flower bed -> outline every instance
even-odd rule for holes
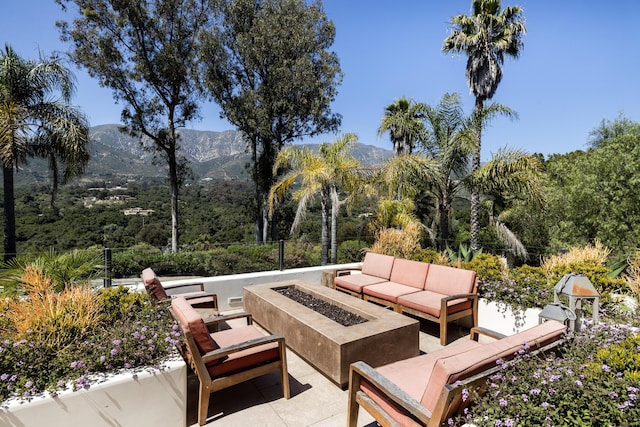
[[[640,336],[637,329],[613,324],[602,324],[594,326],[589,325],[567,341],[556,351],[539,358],[524,354],[509,362],[500,364],[502,369],[488,380],[489,392],[456,420],[450,420],[449,425],[502,426],[525,426],[536,425],[549,426],[568,425],[583,426],[634,425],[640,417]]]

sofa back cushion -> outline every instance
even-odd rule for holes
[[[491,368],[495,366],[498,359],[503,358],[510,358],[523,346],[514,344],[502,340],[498,340],[493,342],[482,345],[471,351],[449,357],[439,359],[435,364],[429,380],[428,385],[423,395],[421,402],[426,408],[433,412],[442,390],[446,384],[453,384],[459,380],[463,380],[475,374]]]
[[[176,297],[171,300],[171,305],[174,313],[183,326],[188,329],[193,337],[197,347],[201,355],[220,348],[210,335],[202,318],[184,297]]]
[[[425,284],[425,289],[445,295],[454,295],[468,293],[472,292],[476,278],[475,271],[456,268],[440,265],[432,264],[429,269]]]
[[[167,294],[156,275],[154,271],[150,268],[145,268],[142,272],[141,276],[146,290],[149,295],[153,298],[157,300],[163,300],[168,298]]]
[[[518,351],[524,351],[533,350],[556,341],[562,337],[566,330],[566,326],[559,322],[551,320],[518,333],[499,340],[484,344],[469,352],[439,359],[435,364],[430,377],[429,382],[422,399],[422,404],[430,410],[433,411],[443,387],[447,384],[453,384],[459,380],[463,380],[473,375],[496,366],[498,359],[512,359]]]
[[[365,274],[382,278],[386,280],[390,279],[392,268],[394,261],[394,257],[386,255],[368,252],[365,256],[362,268],[362,273]]]
[[[425,284],[430,264],[406,259],[396,258],[393,263],[390,279],[390,281],[397,283],[414,287],[419,289],[423,289]]]

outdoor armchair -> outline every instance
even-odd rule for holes
[[[199,384],[198,424],[202,425],[206,424],[211,393],[238,384],[274,371],[280,372],[284,398],[290,398],[290,393],[286,357],[286,349],[284,337],[277,335],[265,335],[252,324],[252,317],[248,312],[218,317],[206,322],[183,296],[171,299],[170,311],[183,333],[184,345],[181,349],[184,357],[198,377]],[[245,318],[248,325],[210,333],[209,328],[217,330],[220,323],[239,318]]]
[[[174,297],[181,296],[188,300],[193,307],[200,308],[204,308],[218,310],[217,294],[213,293],[208,293],[204,291],[204,284],[200,282],[172,285],[170,289],[190,288],[193,289],[194,287],[198,290],[169,295],[167,293],[154,271],[150,268],[146,268],[142,272],[141,276],[146,290],[153,302],[160,303],[169,303]]]

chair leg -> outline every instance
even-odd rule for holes
[[[441,318],[440,325],[440,343],[442,346],[446,346],[447,340],[447,322],[442,319]]]
[[[290,388],[288,372],[286,356],[286,346],[283,340],[280,344],[279,342],[281,361],[281,378],[284,398],[289,399],[290,397]]]
[[[200,426],[206,424],[208,413],[208,409],[210,398],[210,390],[204,386],[200,382],[199,395],[198,422]]]
[[[351,370],[350,377],[348,393],[348,412],[347,427],[356,427],[358,419],[359,411],[359,405],[356,398],[356,394],[360,387],[360,377],[352,372]]]

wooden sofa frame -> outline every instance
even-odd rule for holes
[[[365,362],[361,361],[351,364],[350,369],[350,376],[348,402],[347,427],[356,427],[358,418],[359,407],[365,409],[383,427],[400,427],[404,425],[397,421],[361,389],[362,382],[366,381],[374,387],[389,400],[408,414],[413,422],[420,426],[433,427],[445,425],[448,419],[461,413],[463,409],[473,404],[473,396],[482,396],[487,390],[487,379],[502,369],[496,365],[451,384],[447,384],[441,389],[433,413],[424,407],[422,403],[417,400]],[[546,353],[564,342],[564,338],[559,338],[543,346],[528,348],[528,353],[533,356]],[[504,335],[482,328],[472,328],[471,339],[477,341],[480,334],[486,335],[496,339],[504,338]],[[475,392],[466,394],[466,401],[463,397],[463,390]]]

